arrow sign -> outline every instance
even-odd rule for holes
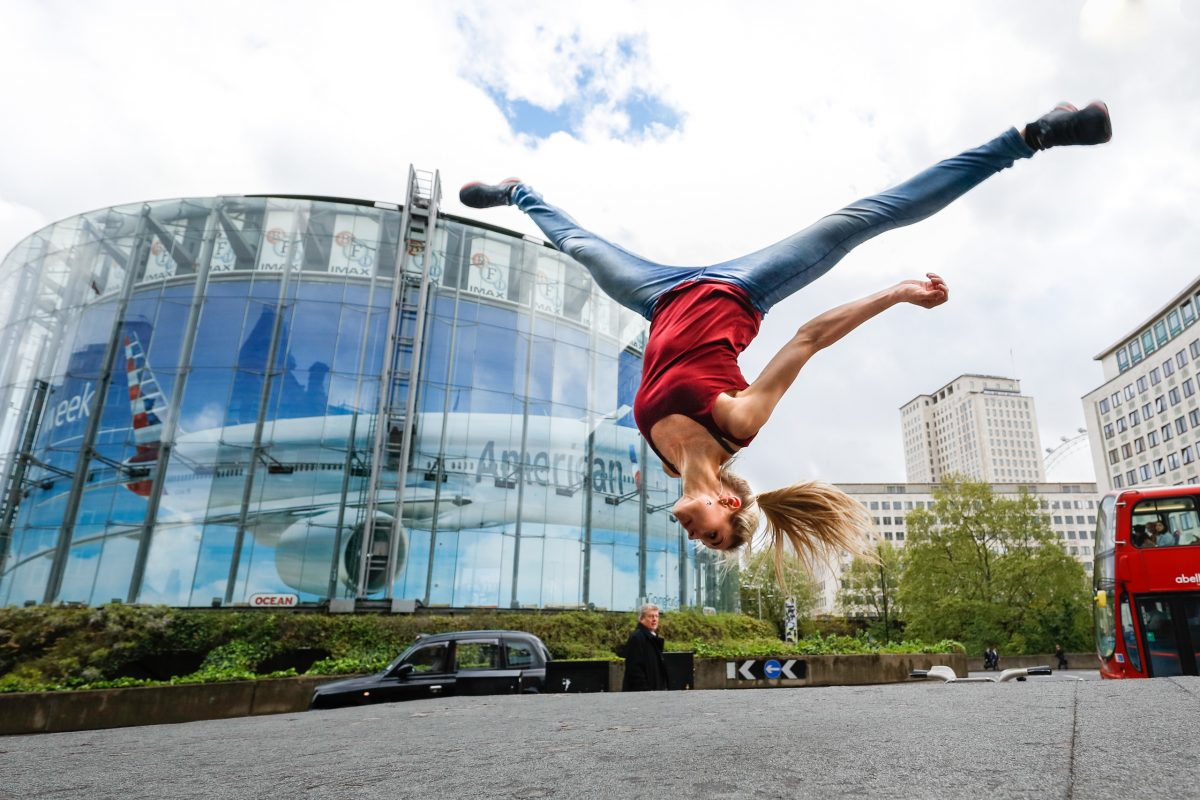
[[[752,660],[726,662],[726,676],[728,680],[740,680],[751,681],[763,679],[774,680],[778,679],[805,680],[807,676],[806,662],[799,659],[789,659],[782,661],[774,659],[769,659],[764,661]]]

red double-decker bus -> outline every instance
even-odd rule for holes
[[[1200,655],[1200,486],[1175,486],[1109,493],[1100,503],[1095,542],[1094,593],[1095,635],[1103,678],[1128,678],[1197,675]]]

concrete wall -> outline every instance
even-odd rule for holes
[[[783,656],[744,659],[705,658],[696,660],[694,689],[774,688],[877,684],[909,681],[909,672],[915,669],[926,669],[939,664],[951,667],[957,675],[965,677],[967,673],[967,657],[962,654],[882,654],[876,655]],[[759,666],[769,658],[784,663],[791,660],[803,665],[806,676],[802,679],[761,679],[747,680],[739,676],[737,667],[754,660]],[[729,665],[735,663],[735,678],[729,679]]]
[[[1054,655],[1008,656],[1001,654],[1000,659],[1000,669],[1023,668],[1038,666],[1047,666],[1057,670],[1057,661]],[[1093,651],[1083,653],[1067,653],[1068,669],[1093,670],[1100,668],[1097,654]],[[976,672],[984,671],[983,658],[980,656],[967,659],[968,670]]]
[[[0,735],[71,731],[216,719],[263,714],[295,712],[307,709],[314,686],[332,679],[330,677],[306,677],[235,682],[63,692],[0,694]]]
[[[0,694],[0,735],[59,732],[228,718],[264,714],[306,711],[314,686],[337,677],[303,677],[270,680],[62,692]],[[791,660],[804,663],[805,679],[748,680],[728,678],[728,659],[706,658],[694,660],[693,689],[764,688],[873,684],[908,681],[909,671],[941,664],[952,667],[959,676],[966,676],[968,660],[963,654],[923,655],[856,655],[777,657],[782,663]],[[607,662],[609,691],[620,691],[624,668],[622,661]],[[767,658],[736,660],[735,665],[751,660],[761,665]]]

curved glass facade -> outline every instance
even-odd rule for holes
[[[583,268],[552,248],[510,232],[436,215],[436,201],[421,215],[411,195],[408,207],[332,200],[241,196],[165,201],[103,209],[59,222],[26,238],[0,265],[0,295],[11,301],[0,313],[0,437],[0,604],[129,601],[194,606],[241,604],[262,593],[294,593],[303,604],[330,599],[414,598],[432,606],[632,609],[644,598],[664,606],[733,607],[734,594],[711,556],[695,550],[667,511],[680,490],[636,432],[630,410],[639,378],[646,323],[600,294]]]

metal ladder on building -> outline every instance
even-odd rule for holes
[[[396,267],[387,329],[388,337],[376,414],[367,434],[372,444],[370,470],[360,528],[357,598],[362,599],[382,588],[386,599],[392,598],[392,583],[404,554],[400,549],[405,538],[403,520],[404,495],[412,454],[416,399],[430,295],[430,268],[441,193],[440,174],[416,170],[410,165],[405,204],[402,213]],[[394,506],[391,515],[380,508],[388,505]]]

